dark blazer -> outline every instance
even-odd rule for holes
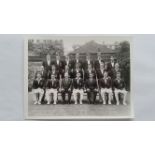
[[[67,82],[64,78],[62,81],[61,86],[65,91],[69,91],[67,90],[72,89],[72,81],[69,77]]]
[[[42,78],[39,82],[35,79],[33,82],[32,88],[34,89],[38,89],[39,88],[43,89],[44,85],[44,80]]]
[[[112,88],[112,81],[110,77],[109,76],[106,83],[105,80],[103,78],[99,80],[99,87],[102,88],[109,88],[107,89]]]
[[[125,83],[123,79],[122,78],[119,82],[116,78],[113,83],[114,88],[119,89],[124,89],[125,87]]]
[[[115,68],[116,61],[115,63],[114,61],[114,65],[113,67],[111,62],[109,62],[108,65],[108,70],[111,70]]]
[[[46,84],[46,88],[49,89],[53,88],[54,89],[58,89],[59,87],[59,82],[56,78],[53,82],[51,81],[53,80],[49,79]]]
[[[103,78],[104,71],[103,69],[103,74],[101,70],[102,69],[97,69],[96,72],[98,80],[99,79]]]
[[[96,60],[94,63],[94,68],[97,69],[95,70],[100,69],[100,64],[99,60]],[[101,62],[103,62],[102,59]]]
[[[46,80],[47,79],[49,78],[46,70],[42,71],[41,72],[42,79]]]
[[[59,74],[62,74],[63,69],[65,68],[64,64],[62,60],[59,60],[59,64],[57,64],[57,60],[56,59],[53,63],[53,65],[55,65],[57,71],[58,69]]]
[[[79,79],[79,82],[77,78],[76,78],[74,79],[73,80],[73,88],[76,89],[83,89],[84,87],[84,82],[82,78]]]
[[[80,59],[77,63],[77,60],[73,60],[72,63],[74,69],[76,69],[76,65],[78,64],[80,69],[82,69],[83,68],[82,63],[83,63]]]
[[[47,72],[51,70],[52,60],[48,65],[48,62],[47,61],[43,61],[42,64],[43,67],[44,65],[44,68]]]
[[[68,65],[69,69],[72,69],[73,67],[73,61],[71,60],[69,60]],[[67,61],[65,59],[64,62],[64,68],[67,64]]]
[[[83,63],[83,67],[85,71],[86,70],[88,69],[88,61],[86,59]],[[94,61],[92,60],[90,60],[90,63],[93,68],[94,66]]]
[[[91,82],[90,79],[87,79],[85,85],[86,89],[90,89],[92,91],[95,89],[97,89],[97,83],[95,79],[94,78]]]

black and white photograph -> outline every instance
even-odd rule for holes
[[[133,119],[133,104],[131,98],[131,63],[132,39],[130,36],[94,35],[52,35],[42,36],[36,35],[34,36],[30,36],[25,39],[25,56],[24,60],[25,68],[24,74],[25,88],[25,119],[89,119],[102,119]]]

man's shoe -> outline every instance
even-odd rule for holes
[[[39,102],[35,101],[34,104],[35,105]]]
[[[47,102],[48,106],[50,103],[51,102]]]

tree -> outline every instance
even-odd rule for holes
[[[130,50],[130,45],[128,41],[124,41],[119,44],[120,52],[129,52]]]

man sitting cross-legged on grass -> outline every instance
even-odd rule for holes
[[[103,75],[104,75],[103,78],[101,78],[99,82],[99,86],[101,90],[101,95],[103,100],[103,104],[106,104],[106,99],[105,98],[106,92],[108,95],[108,104],[111,104],[112,96],[112,81],[110,77],[109,78],[108,73],[106,70]]]
[[[34,100],[34,104],[41,104],[42,99],[44,92],[43,88],[44,86],[44,81],[41,76],[41,74],[42,73],[38,72],[36,73],[36,77],[34,81],[33,82],[33,87],[32,85],[33,91],[32,89]]]
[[[113,83],[114,87],[115,95],[117,103],[115,104],[119,105],[120,104],[119,95],[119,94],[123,94],[123,104],[126,105],[127,104],[126,101],[127,91],[125,89],[125,83],[123,79],[121,78],[121,74],[122,73],[118,72],[117,71],[116,78]]]
[[[51,102],[51,94],[53,94],[54,105],[55,103],[56,105],[57,99],[57,94],[59,87],[59,81],[56,79],[54,74],[52,74],[51,77],[52,78],[48,80],[46,84],[46,94],[47,104],[50,104]]]

